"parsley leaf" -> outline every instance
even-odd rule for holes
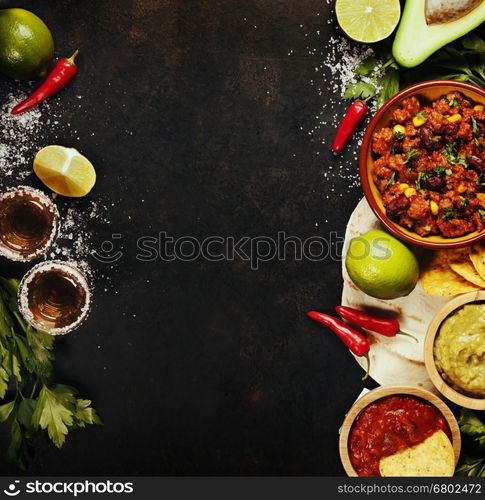
[[[396,180],[396,172],[393,172],[391,176],[387,182],[385,187],[388,188],[393,185],[395,184]]]
[[[376,94],[376,87],[370,83],[361,80],[354,82],[349,82],[347,86],[343,95],[343,99],[368,99],[372,97]]]
[[[418,171],[418,176],[416,180],[416,189],[421,192],[422,192],[426,184],[430,177],[429,173],[422,171]]]
[[[355,70],[354,73],[358,75],[365,76],[367,76],[374,72],[380,65],[379,61],[375,58],[374,57],[370,57],[362,62]]]
[[[452,173],[451,170],[446,167],[442,166],[437,166],[433,168],[433,171],[437,177],[443,177],[446,173],[446,175],[450,175]]]
[[[406,159],[403,164],[407,164],[408,162],[412,162],[413,160],[418,158],[420,155],[419,151],[415,149],[410,149],[408,148],[405,153],[406,153]]]
[[[480,133],[480,127],[479,127],[477,122],[475,118],[473,117],[471,117],[472,127],[472,132],[474,136],[479,135]]]
[[[481,218],[484,223],[485,223],[485,210],[483,209],[479,209],[478,211]],[[485,442],[484,443],[485,445]]]
[[[485,186],[485,173],[481,173],[478,179],[476,179],[475,184],[477,184],[479,186]]]
[[[377,98],[377,104],[379,107],[399,91],[399,71],[392,67],[389,67],[379,82],[382,87],[379,94]]]
[[[73,426],[73,416],[75,401],[71,395],[63,393],[57,393],[50,390],[44,385],[40,392],[32,418],[32,422],[35,429],[47,429],[49,437],[58,448],[62,446],[69,431],[68,426]]]
[[[446,220],[453,219],[457,218],[457,211],[454,209],[450,208],[446,208],[444,209],[443,210],[443,214],[442,219],[446,221]]]
[[[457,98],[453,98],[453,99],[449,101],[449,106],[451,107],[455,107],[461,104],[462,100]]]

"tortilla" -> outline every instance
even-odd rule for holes
[[[471,283],[455,272],[450,266],[448,252],[441,250],[437,250],[434,254],[431,260],[421,274],[421,283],[423,288],[429,295],[436,296],[449,296],[468,292],[479,291],[481,287]]]
[[[400,451],[390,456],[381,459],[379,465],[380,474],[384,477],[452,477],[455,469],[455,459],[453,447],[448,437],[442,430],[438,430],[423,442],[419,444]]]
[[[473,264],[470,257],[470,248],[462,248],[464,249],[451,250],[449,256],[449,264],[452,270],[454,271],[467,281],[481,288],[485,288],[485,279],[480,276]]]
[[[481,243],[475,245],[470,248],[470,258],[477,272],[484,281],[485,279],[485,243]]]

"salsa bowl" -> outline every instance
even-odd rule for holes
[[[374,133],[382,128],[390,125],[394,111],[399,108],[404,99],[414,96],[426,101],[432,101],[447,93],[455,91],[459,92],[476,104],[485,105],[485,90],[471,84],[464,82],[441,80],[434,80],[415,84],[401,91],[385,103],[378,111],[372,119],[365,133],[360,153],[359,167],[361,182],[365,196],[370,206],[377,217],[392,234],[407,243],[434,249],[446,249],[466,246],[476,243],[485,237],[485,231],[476,231],[457,237],[447,237],[440,235],[434,235],[422,236],[393,221],[387,216],[381,194],[374,182],[373,175],[375,155],[372,150],[372,139]]]
[[[377,402],[382,401],[391,396],[410,396],[422,401],[435,408],[447,424],[449,431],[452,450],[452,455],[454,455],[454,466],[458,462],[461,448],[461,437],[457,421],[450,409],[439,397],[428,391],[416,387],[396,386],[383,386],[369,392],[357,400],[346,415],[340,431],[339,446],[340,456],[342,464],[348,476],[355,477],[360,476],[352,463],[349,448],[352,428],[357,419],[362,413],[370,405]]]
[[[473,304],[482,304],[485,308],[485,291],[478,291],[457,296],[446,304],[434,317],[428,328],[425,340],[424,350],[424,354],[426,369],[431,380],[438,391],[449,400],[459,405],[470,409],[481,410],[485,410],[485,395],[481,397],[468,393],[453,385],[450,379],[446,380],[439,370],[437,366],[435,355],[435,343],[442,326],[447,319],[450,318],[465,306]],[[457,351],[456,346],[453,346],[453,352]],[[462,319],[459,323],[463,324]]]

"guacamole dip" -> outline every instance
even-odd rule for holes
[[[442,324],[435,341],[434,352],[436,367],[445,380],[457,390],[475,396],[485,397],[485,303],[476,303],[465,306],[445,320]]]

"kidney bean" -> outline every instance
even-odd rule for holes
[[[435,176],[428,178],[427,184],[427,188],[434,190],[438,190],[442,189],[445,185],[445,180],[446,179]]]
[[[459,129],[459,125],[456,123],[450,123],[445,126],[444,133],[445,136],[453,138],[455,137]]]
[[[468,163],[473,166],[477,168],[480,172],[484,172],[485,170],[485,165],[482,159],[476,155],[472,155],[468,157]]]
[[[435,133],[431,127],[422,127],[420,130],[421,143],[423,147],[429,150],[435,150],[440,148],[441,146],[440,142],[433,140]]]

